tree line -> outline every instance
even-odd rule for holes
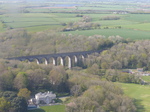
[[[100,55],[93,57],[95,58],[94,60],[92,56],[87,59],[87,64],[88,66],[92,66],[95,63],[97,63],[99,67],[99,68],[106,69],[129,69],[144,68],[144,70],[150,70],[150,65],[149,67],[150,62],[149,58],[150,54],[149,55],[150,50],[149,47],[150,41],[148,40],[137,40],[139,41],[135,41],[127,43],[122,43],[116,44],[112,47],[110,49],[104,50]]]
[[[0,34],[0,58],[12,57],[25,56],[31,55],[46,54],[60,53],[69,52],[83,51],[94,50],[103,49],[98,46],[100,46],[105,47],[112,45],[113,43],[112,41],[108,39],[103,36],[99,35],[90,36],[76,35],[59,33],[56,31],[46,31],[34,33],[28,33],[26,30],[22,29],[14,29]]]

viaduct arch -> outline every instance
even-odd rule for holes
[[[100,53],[103,51],[101,50],[98,51],[89,51],[73,52],[64,53],[50,54],[37,55],[27,56],[23,56],[19,57],[7,58],[9,60],[16,60],[23,61],[27,61],[31,62],[36,61],[37,64],[42,64],[42,63],[46,65],[50,64],[50,63],[56,66],[58,65],[62,65],[63,66],[67,65],[70,70],[73,65],[77,65],[79,63],[77,62],[84,61],[84,59],[88,57],[88,55],[92,54],[93,53]]]

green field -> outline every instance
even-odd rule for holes
[[[150,91],[150,86],[148,85],[131,84],[120,83],[119,84],[124,91],[125,94],[130,97],[134,99],[135,99],[135,103],[137,106],[137,112],[150,112],[150,103],[149,105],[150,101],[150,93],[149,95]]]
[[[66,16],[64,20],[64,16],[65,15],[59,14],[55,14],[39,13],[24,13],[22,14],[15,14],[17,15],[9,14],[3,15],[1,18],[1,20],[5,22],[5,24],[14,28],[22,28],[34,26],[43,25],[60,25],[61,22],[66,22],[68,18],[69,20],[73,19],[74,19],[74,18],[67,14],[65,16]]]
[[[3,20],[5,25],[6,23],[6,27],[7,26],[14,28],[25,28],[29,30],[30,31],[34,30],[35,29],[39,30],[43,31],[41,30],[53,29],[57,27],[58,28],[62,26],[61,24],[69,21],[72,22],[72,21],[76,21],[79,19],[74,17],[76,16],[72,14],[63,14],[59,13],[61,14],[55,13],[57,14],[45,13],[47,14],[43,13],[25,13],[23,14],[18,14],[14,15],[12,14],[8,14],[2,17],[1,18],[2,22]]]
[[[147,82],[150,82],[150,76],[143,76],[142,79]]]
[[[76,31],[64,32],[67,34],[72,34],[76,35],[74,34],[83,35],[89,36],[94,35],[103,35],[107,37],[112,36],[116,36],[118,35],[125,38],[129,38],[134,40],[145,39],[150,39],[150,32],[145,31],[141,31],[129,29],[125,29],[121,28],[123,29],[102,29],[88,30],[80,31]]]
[[[52,106],[45,106],[39,108],[41,109],[32,110],[27,111],[29,112],[65,112],[65,105],[54,105]]]
[[[80,5],[76,7],[71,7],[69,6],[73,3],[69,2],[62,2],[64,3],[58,2],[48,2],[48,6],[44,7],[43,9],[44,4],[22,4],[14,5],[15,8],[10,9],[10,4],[6,5],[7,4],[1,4],[1,10],[0,12],[4,14],[0,14],[0,32],[6,31],[7,29],[12,28],[25,28],[27,31],[32,32],[37,32],[46,30],[57,29],[59,30],[63,28],[62,23],[78,22],[83,18],[79,17],[76,17],[77,14],[81,14],[84,16],[90,16],[92,19],[91,23],[98,23],[101,25],[101,29],[78,31],[65,32],[65,33],[70,34],[70,33],[74,34],[85,35],[89,36],[92,35],[103,35],[107,37],[110,36],[114,36],[118,35],[124,37],[124,38],[139,39],[150,39],[150,14],[144,14],[120,13],[115,13],[115,11],[121,11],[119,10],[128,11],[134,11],[134,8],[140,8],[136,6],[140,5],[137,3],[133,3],[121,2],[117,4],[116,3],[104,2],[93,2],[92,4],[84,3],[76,3]],[[107,16],[116,16],[121,18],[118,20],[102,20],[100,19]],[[18,10],[17,7],[21,8],[24,10],[22,11]],[[122,29],[116,29],[119,25]],[[110,29],[103,29],[107,27]],[[53,5],[57,5],[54,8]],[[63,5],[65,6],[66,5],[66,7],[62,7]],[[24,12],[23,11],[28,11],[26,13]],[[69,7],[67,7],[68,4]]]

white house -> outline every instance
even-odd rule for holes
[[[41,93],[42,92],[35,94],[35,96],[36,104],[40,104],[41,101],[47,104],[49,104],[53,102],[53,99],[56,99],[56,94],[52,94],[54,93],[47,91],[49,92]]]

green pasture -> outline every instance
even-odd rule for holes
[[[150,14],[128,14],[123,18],[126,20],[135,22],[144,23],[150,22],[150,18],[149,20],[150,16]]]
[[[136,106],[137,104],[137,112],[150,112],[150,86],[148,85],[131,84],[124,83],[119,83],[119,84],[124,91],[125,95],[126,95],[134,99],[135,101]]]
[[[64,32],[62,32],[67,34],[82,35],[90,36],[95,35],[103,35],[107,37],[112,36],[116,36],[118,35],[125,38],[129,38],[134,40],[145,39],[150,39],[150,32],[145,31],[141,31],[130,29],[123,29],[125,28],[118,29],[114,29],[110,28],[112,29],[100,29],[88,30],[76,31]]]
[[[113,5],[114,4],[110,5],[106,5],[104,4],[98,5],[100,4],[96,5],[95,3],[95,6],[91,5],[88,5],[83,7],[79,7],[78,10],[92,10],[90,9],[95,10],[101,10],[99,11],[108,10],[125,10],[126,7],[125,6]]]
[[[43,13],[47,13],[51,10],[47,9],[42,8],[44,9],[38,8],[31,8],[33,9],[29,8],[25,9],[33,13],[38,13],[36,12],[40,13],[45,12]]]
[[[4,31],[3,26],[3,25],[0,21],[0,32],[3,32]]]
[[[112,10],[116,10],[115,11],[119,10],[123,10],[128,11],[132,9],[133,8],[137,8],[138,6],[136,4],[123,1],[122,3],[122,1],[117,3],[113,2],[115,3],[109,2],[102,2],[94,4],[96,7],[99,7],[99,9],[104,10],[110,10],[108,11]],[[91,5],[86,5],[89,6],[93,6],[93,4]]]
[[[89,15],[91,18],[92,16],[92,22],[96,22],[97,24],[97,22],[104,26],[109,26],[114,25],[114,26],[118,25],[122,26],[126,25],[131,25],[127,27],[127,26],[125,27],[130,28],[131,28],[132,24],[134,28],[134,25],[137,25],[142,24],[143,26],[150,22],[149,17],[150,19],[150,15],[148,14],[86,14]],[[120,20],[99,20],[102,18],[107,16],[116,16],[120,17]]]
[[[133,26],[135,24],[137,23],[135,23],[130,21],[122,20],[102,20],[95,22],[101,24],[102,27],[108,26],[109,27],[119,26],[123,27],[127,25],[130,26],[128,25]],[[129,28],[131,27],[127,27],[125,28]]]
[[[60,29],[62,27],[58,25],[52,25],[51,24],[49,25],[43,25],[45,24],[41,25],[33,26],[25,28],[27,31],[35,33],[33,32],[37,32],[44,31],[51,29],[58,29],[58,26],[59,26]]]
[[[87,4],[83,7],[79,7],[80,10],[91,9],[92,6],[92,9],[99,10],[106,10],[110,11],[111,10],[117,10],[115,11],[120,10],[130,10],[126,8],[128,7],[126,6],[134,8],[137,7],[135,4],[130,3],[123,1],[125,2],[119,2],[117,3],[113,2],[115,3],[109,2],[98,2],[91,4]],[[93,7],[94,6],[96,7]]]
[[[16,28],[26,28],[29,32],[30,30],[33,31],[41,31],[50,29],[54,29],[62,27],[62,23],[74,22],[79,20],[80,18],[75,17],[75,14],[70,14],[64,13],[66,14],[60,13],[24,13],[20,14],[14,14],[16,15],[10,14],[6,14],[2,16],[1,15],[1,20],[5,22],[4,23],[9,27]]]
[[[92,18],[92,22],[99,22],[103,23],[105,21],[105,22],[109,22],[113,20],[102,20],[100,19],[107,16],[117,16],[122,17],[124,15],[114,14],[84,14],[82,15],[87,15],[91,17]],[[120,20],[115,20],[116,22]]]
[[[130,29],[128,28],[132,29],[144,31],[150,31],[150,23],[140,23],[140,24],[126,25],[122,26],[124,27]]]
[[[142,76],[142,79],[147,82],[150,82],[150,76]]]
[[[45,13],[56,12],[61,11],[59,12],[66,11],[75,10],[75,8],[42,8],[44,9],[40,8],[36,8],[34,9],[28,8],[30,9],[26,9],[32,13],[38,13],[36,12],[41,13]]]
[[[89,4],[85,3],[87,4],[77,3],[82,5],[83,6],[79,6],[75,9],[61,8],[37,8],[28,7],[24,9],[31,12],[32,13],[22,13],[10,11],[9,12],[2,15],[0,15],[0,21],[4,21],[4,25],[0,22],[0,32],[2,32],[6,29],[10,27],[13,28],[24,28],[28,31],[31,32],[35,32],[53,29],[59,29],[63,28],[62,23],[77,22],[81,19],[83,18],[79,17],[76,17],[77,14],[81,14],[77,11],[93,10],[97,10],[99,12],[95,13],[80,13],[83,15],[87,15],[91,17],[93,23],[98,23],[101,25],[101,29],[97,29],[80,31],[76,31],[64,32],[68,34],[70,34],[71,33],[75,35],[88,35],[86,36],[95,35],[103,35],[107,37],[114,35],[114,36],[118,35],[122,37],[134,39],[150,39],[150,14],[115,14],[112,12],[108,12],[104,14],[103,10],[115,10],[113,11],[120,10],[124,10],[127,4],[130,8],[134,8],[138,6],[132,3],[118,3],[120,4],[113,3],[113,5],[108,2],[96,2],[98,3]],[[100,19],[107,16],[118,16],[121,18],[118,20],[102,20]],[[10,5],[6,6],[7,5],[1,5],[2,10],[3,9],[7,9]],[[48,7],[58,3],[53,2],[47,2],[50,3]],[[64,3],[58,2],[59,5],[60,4],[70,4],[70,2]],[[30,6],[35,6],[38,4],[34,4],[30,3],[32,4],[28,4]],[[27,4],[22,4],[21,3],[21,7],[26,6],[27,6]],[[115,28],[121,25],[121,29],[117,29]],[[6,24],[6,28],[2,27]],[[107,27],[110,29],[103,29]],[[77,12],[74,11],[76,10]]]
[[[43,106],[39,108],[41,109],[32,110],[28,110],[28,112],[65,112],[65,105],[54,105],[52,106]]]
[[[146,31],[150,31],[150,19],[149,21],[150,15],[148,14],[86,14],[89,15],[91,18],[92,16],[92,22],[98,23],[101,24],[102,28],[104,26],[108,26],[110,27],[115,26],[119,26],[124,27],[130,29],[134,29]],[[107,16],[116,16],[120,17],[120,20],[102,20],[100,19]]]

